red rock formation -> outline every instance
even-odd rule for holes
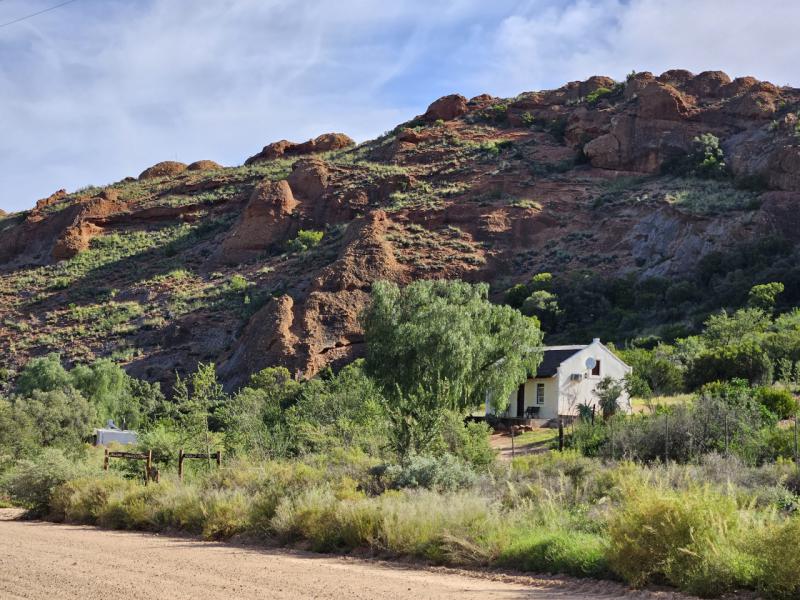
[[[38,212],[45,208],[52,206],[63,200],[67,196],[66,189],[60,189],[46,198],[37,201],[35,206],[34,211]]]
[[[152,166],[143,171],[139,176],[140,180],[174,176],[181,173],[187,169],[187,165],[183,163],[175,161],[163,161]]]
[[[440,120],[447,121],[452,120],[466,113],[467,111],[467,101],[465,97],[458,94],[454,94],[440,98],[432,103],[421,118],[426,121],[433,122]]]
[[[326,133],[315,138],[299,144],[284,140],[274,142],[264,147],[260,153],[250,157],[245,161],[246,165],[274,159],[284,156],[299,156],[347,148],[355,145],[355,141],[343,133]]]
[[[210,160],[199,160],[189,164],[186,170],[189,171],[202,171],[219,170],[224,168],[219,164],[214,161]]]
[[[223,242],[221,248],[223,259],[228,262],[238,262],[250,258],[267,249],[271,246],[286,239],[295,224],[292,214],[298,204],[286,180],[275,182],[267,179],[256,186],[245,209],[237,223]]]

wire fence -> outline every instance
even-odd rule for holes
[[[749,463],[760,463],[779,458],[792,459],[800,467],[800,424],[797,417],[766,428],[762,414],[737,412],[721,404],[698,410],[682,409],[648,415],[618,416],[594,424],[587,419],[571,432],[567,445],[577,447],[586,453],[616,459],[624,459],[648,462],[660,461],[668,465],[672,460],[683,463],[691,462],[711,452],[727,456],[735,455]]]

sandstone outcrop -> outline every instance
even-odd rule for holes
[[[181,173],[186,170],[188,166],[184,163],[175,161],[163,161],[152,166],[146,169],[137,177],[141,180],[174,176]]]
[[[200,160],[190,163],[187,167],[186,171],[202,171],[219,170],[223,168],[220,164],[214,161],[210,160]]]
[[[440,98],[432,103],[428,108],[422,117],[423,121],[434,122],[438,120],[449,121],[461,116],[467,112],[467,98],[458,94],[454,94]]]
[[[239,220],[222,243],[221,250],[224,260],[230,262],[238,262],[249,259],[268,249],[273,245],[286,239],[297,222],[291,217],[298,204],[287,181],[277,181],[265,180],[256,186]]]
[[[261,152],[248,158],[244,163],[248,165],[285,156],[299,156],[348,148],[355,145],[355,141],[343,133],[327,133],[302,143],[296,143],[285,140],[274,142],[264,147]]]

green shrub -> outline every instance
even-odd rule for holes
[[[288,243],[288,250],[292,252],[305,252],[318,245],[321,241],[324,235],[324,231],[306,230],[300,230],[297,235],[297,237]]]
[[[5,474],[0,482],[0,490],[5,492],[16,503],[28,509],[30,515],[39,517],[47,514],[53,500],[53,495],[59,486],[79,475],[83,468],[77,465],[74,460],[68,459],[60,449],[45,449],[37,456],[31,459],[20,460]]]
[[[611,575],[606,558],[607,541],[599,535],[569,531],[550,532],[539,530],[523,530],[517,532],[507,547],[503,549],[498,559],[497,564],[525,571],[565,574],[583,577],[607,577]]]
[[[611,94],[613,90],[604,87],[600,87],[586,95],[585,100],[588,104],[596,104],[603,97]]]
[[[240,490],[221,490],[208,493],[203,500],[204,517],[203,530],[203,537],[207,539],[228,539],[237,534],[244,532],[248,527],[250,514],[250,499]]]
[[[330,489],[322,487],[313,487],[294,498],[290,497],[284,498],[277,507],[271,523],[272,530],[284,543],[304,539],[310,541],[314,551],[331,551],[339,545],[339,541],[335,518],[336,498]]]
[[[611,517],[608,528],[610,543],[608,555],[610,568],[629,583],[637,587],[652,582],[665,581],[683,590],[708,596],[721,594],[752,583],[755,572],[755,563],[735,544],[745,536],[735,500],[701,487],[678,493],[673,491],[641,487],[629,490],[622,508]]]
[[[721,178],[727,176],[728,172],[727,167],[724,161],[724,153],[720,145],[719,139],[714,135],[710,133],[706,133],[694,138],[692,152],[690,156],[693,167],[693,174],[703,177],[712,178]]]
[[[765,386],[756,389],[756,397],[768,410],[779,418],[784,419],[792,417],[798,412],[798,403],[793,394],[786,389]]]
[[[450,491],[465,487],[473,483],[476,478],[476,474],[467,464],[450,454],[445,454],[438,457],[423,455],[413,455],[403,465],[392,465],[385,469],[385,474],[389,487],[394,489],[409,488],[423,488],[442,491]]]
[[[800,598],[800,553],[796,552],[800,545],[800,517],[795,516],[781,523],[771,525],[761,534],[759,542],[755,545],[755,551],[761,563],[759,589],[769,597],[784,600]]]
[[[231,291],[236,292],[243,292],[247,290],[249,286],[249,283],[245,277],[239,274],[235,274],[230,278],[229,285]]]
[[[116,495],[117,501],[121,501],[126,495],[134,489],[135,484],[117,475],[89,476],[73,479],[58,487],[53,494],[50,518],[59,521],[96,524],[108,510],[111,497]],[[107,524],[113,525],[121,528],[122,516],[108,514],[103,521]]]

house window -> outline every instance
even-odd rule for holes
[[[600,376],[601,372],[601,361],[597,359],[594,367],[591,372],[592,376]]]
[[[539,405],[544,404],[544,383],[537,383],[536,388],[536,404]]]

